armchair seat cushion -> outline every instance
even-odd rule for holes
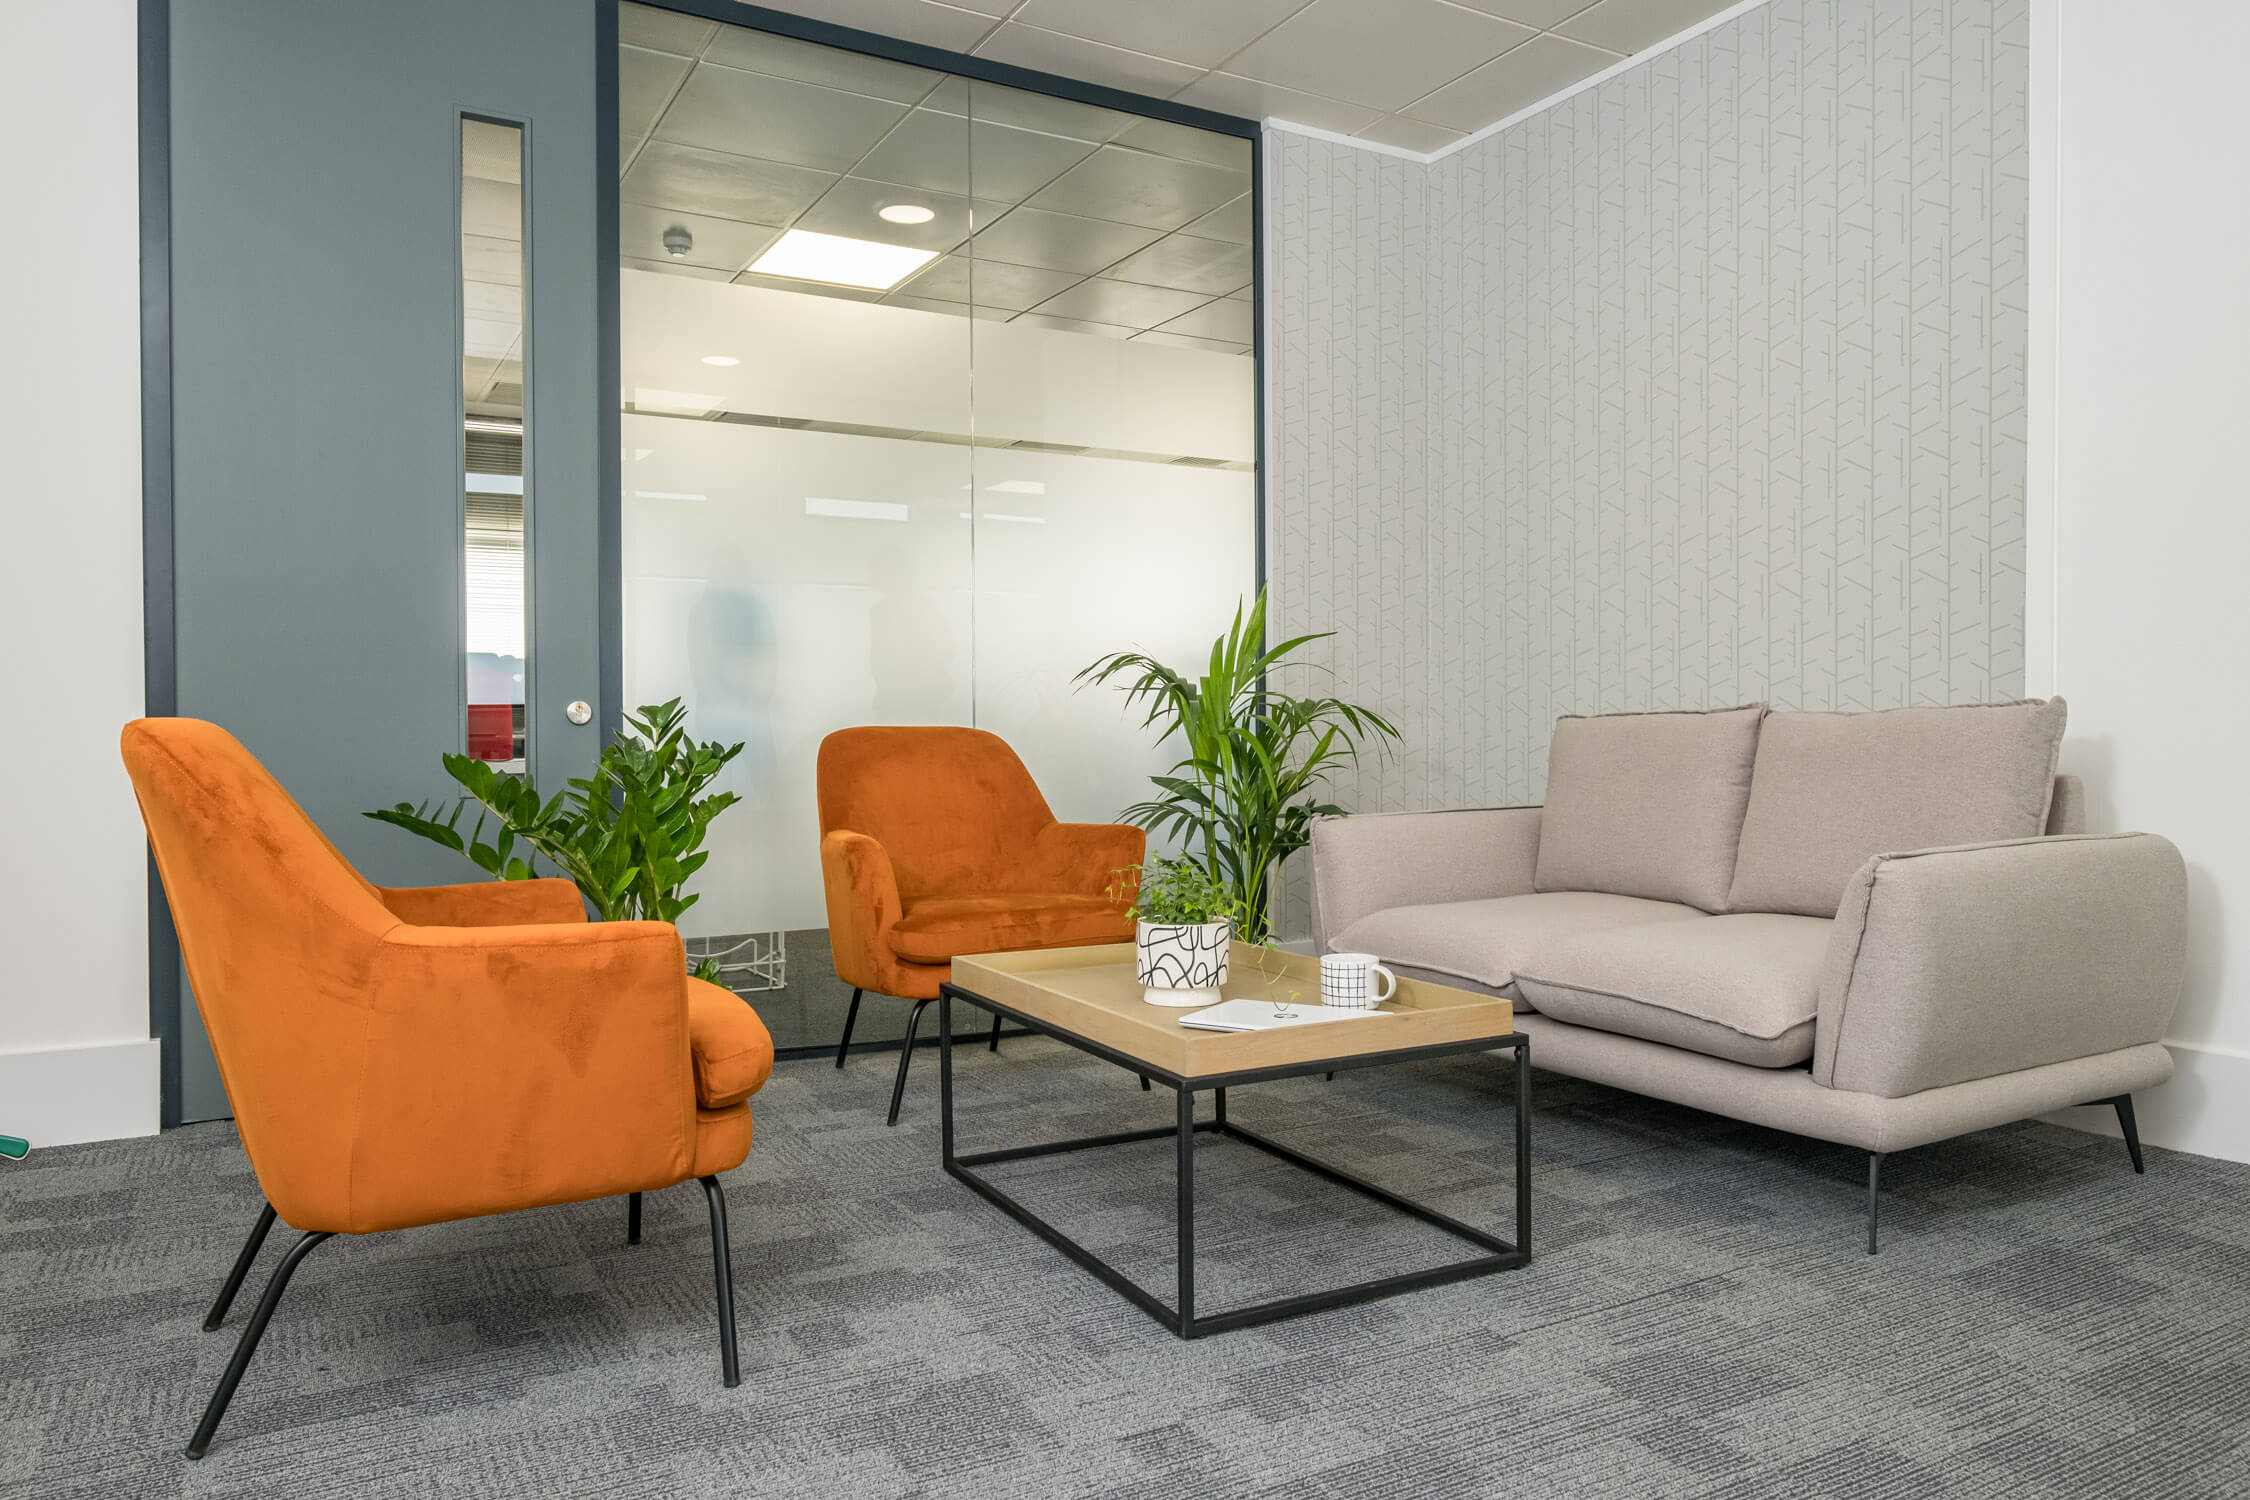
[[[717,985],[691,977],[686,980],[689,1036],[698,1105],[704,1111],[722,1110],[741,1103],[761,1087],[773,1070],[774,1050],[769,1032],[753,1010],[737,996]]]
[[[936,964],[969,954],[1130,941],[1136,929],[1131,910],[1106,897],[1041,893],[1001,893],[958,897],[931,897],[909,903],[885,936],[894,955],[908,962]]]
[[[1553,1019],[1669,1045],[1753,1066],[1775,1068],[1804,1064],[1812,1055],[1820,982],[1835,924],[1833,919],[1777,914],[1738,914],[1562,937],[1537,945],[1522,959],[1517,980],[1529,1002]]]
[[[1582,933],[1690,919],[1707,920],[1705,914],[1687,905],[1598,892],[1575,891],[1537,893],[1389,908],[1370,913],[1328,937],[1328,952],[1371,952],[1388,964],[1407,966],[1446,979],[1464,980],[1515,999],[1518,967],[1526,954],[1546,942]]]

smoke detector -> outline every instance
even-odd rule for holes
[[[664,230],[662,237],[662,244],[667,254],[674,258],[684,258],[693,249],[693,236],[685,226],[675,225]]]

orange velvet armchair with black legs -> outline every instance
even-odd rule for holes
[[[203,1326],[218,1328],[277,1217],[303,1233],[272,1274],[186,1452],[202,1458],[291,1276],[310,1250],[336,1234],[361,1234],[609,1196],[628,1195],[628,1240],[639,1241],[640,1194],[699,1178],[709,1205],[724,1384],[739,1383],[724,1199],[717,1175],[743,1162],[752,1138],[747,1098],[766,1081],[774,1053],[764,1026],[737,997],[686,976],[680,936],[669,923],[589,923],[569,881],[494,882],[424,889],[379,889],[363,879],[246,749],[217,726],[189,719],[142,719],[125,727],[121,744],[175,921],[185,964],[247,1152],[267,1201]]]
[[[960,955],[1129,941],[1136,925],[1128,904],[1114,896],[1121,870],[1142,862],[1146,833],[1135,826],[1060,823],[1013,749],[990,732],[959,727],[860,727],[833,732],[821,743],[816,769],[823,874],[832,953],[838,977],[855,987],[835,1062],[843,1067],[863,992],[914,1000],[887,1119],[895,1126],[922,1013],[950,976],[950,960]],[[996,1049],[1001,1025],[996,1015],[991,1042]]]

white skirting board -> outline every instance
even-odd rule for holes
[[[160,1044],[152,1038],[68,1047],[0,1052],[0,1133],[27,1138],[34,1149],[158,1133]]]
[[[2177,1069],[2169,1083],[2133,1096],[2140,1136],[2145,1144],[2234,1161],[2250,1161],[2250,1056],[2226,1050],[2169,1043]],[[2067,1110],[2048,1117],[2053,1123],[2114,1137],[2121,1134],[2112,1108],[2100,1106]]]

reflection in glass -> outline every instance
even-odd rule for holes
[[[461,122],[461,306],[463,393],[463,476],[465,547],[466,750],[471,756],[520,771],[525,764],[527,627],[524,355],[523,132],[520,126],[464,117]]]

